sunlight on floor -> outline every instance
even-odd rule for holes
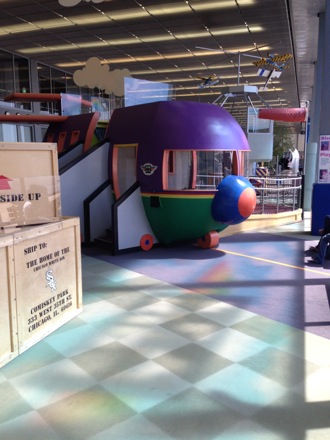
[[[172,284],[159,277],[151,277],[91,256],[82,255],[84,308],[81,314],[0,369],[0,393],[3,405],[0,415],[0,438],[20,440],[107,440],[111,439],[142,440],[315,440],[328,439],[330,434],[330,339],[316,335],[253,311],[222,301],[218,291],[221,283],[223,298],[231,292],[248,301],[258,302],[258,298],[247,294],[249,285],[255,282],[254,291],[259,287],[263,310],[270,306],[268,293],[278,285],[280,308],[292,307],[284,303],[281,293],[287,284],[293,283],[289,294],[299,300],[295,277],[280,271],[274,279],[270,262],[259,268],[259,279],[246,263],[241,264],[244,282],[232,277],[237,269],[237,256],[228,254],[225,259],[218,257],[212,262],[222,262],[212,270],[197,259],[189,263],[204,283],[190,277],[191,287]],[[275,257],[294,261],[305,243],[299,241],[299,246],[279,246]],[[263,253],[261,241],[247,244],[248,249]],[[316,301],[308,289],[311,285],[309,278],[304,291],[305,301]],[[330,283],[320,272],[311,274],[317,283]],[[327,316],[307,314],[305,318],[308,324]],[[295,233],[300,230],[288,226],[280,228],[280,234]],[[214,289],[215,295],[207,295],[209,287]],[[162,259],[162,268],[171,266]],[[226,276],[220,273],[222,268],[227,268]],[[235,243],[229,242],[227,246],[234,248]],[[301,221],[304,231],[308,226]]]

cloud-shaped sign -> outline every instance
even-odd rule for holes
[[[92,57],[87,60],[86,65],[83,69],[75,71],[73,75],[73,79],[76,85],[83,87],[93,88],[95,87],[100,90],[104,90],[106,94],[113,94],[116,96],[124,96],[124,77],[130,77],[130,71],[127,69],[116,69],[110,72],[108,65],[102,65],[100,59],[96,57]]]

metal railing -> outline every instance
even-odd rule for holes
[[[303,181],[302,176],[292,176],[288,175],[284,176],[276,176],[263,178],[252,176],[254,177],[249,177],[250,182],[255,188],[257,196],[257,203],[254,214],[267,214],[294,211],[302,207],[302,201]]]
[[[217,188],[218,184],[222,181],[225,176],[221,173],[211,173],[207,174],[197,174],[196,179],[197,180],[196,189],[203,189],[212,190]]]
[[[285,174],[268,177],[251,176],[247,178],[255,188],[257,197],[257,203],[254,214],[269,214],[293,211],[302,208],[303,181],[303,177],[301,176]],[[225,177],[221,174],[203,174],[198,175],[196,189],[215,189],[220,182]]]

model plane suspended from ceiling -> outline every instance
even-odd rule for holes
[[[258,88],[259,91],[266,91],[268,90],[267,85],[268,87],[269,82],[275,79],[280,77],[282,73],[283,72],[274,68],[272,71],[264,69],[265,68],[260,68],[257,73],[259,75],[257,76],[266,77],[266,81],[264,85],[264,86]]]
[[[242,52],[240,51],[232,52],[221,49],[214,49],[203,47],[197,46],[195,47],[199,49],[213,51],[223,53],[227,55],[238,55],[237,74],[237,81],[238,85],[241,73],[240,69],[241,65],[241,56],[254,58],[257,60],[252,63],[258,67],[264,67],[262,66],[270,67],[274,70],[282,72],[285,68],[286,69],[290,67],[286,64],[286,61],[293,58],[292,54],[288,53],[281,55],[276,55],[268,53],[266,57],[262,57],[258,55],[251,54],[250,52],[262,47],[256,48],[256,47],[250,50]]]
[[[208,77],[197,76],[196,78],[202,80],[202,81],[198,86],[198,88],[201,88],[210,87],[218,83],[219,81],[218,77],[216,75],[212,75]]]
[[[255,47],[247,51],[241,52],[242,51],[237,51],[233,52],[227,51],[221,48],[222,49],[215,49],[206,47],[196,46],[197,49],[199,49],[221,53],[231,57],[232,56],[237,56],[237,85],[239,85],[240,81],[240,76],[242,75],[241,70],[241,56],[249,57],[254,58],[260,60],[263,58],[257,55],[254,55],[250,53],[248,53],[257,49]],[[213,64],[209,64],[210,67]]]
[[[270,66],[274,69],[278,71],[282,71],[290,67],[286,63],[286,61],[293,58],[292,54],[287,53],[287,54],[282,55],[278,55],[270,54],[266,57],[261,57],[258,61],[254,61],[253,64],[258,67],[266,66]]]

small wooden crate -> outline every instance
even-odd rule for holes
[[[15,225],[29,225],[52,222],[60,219],[61,212],[60,199],[60,183],[58,169],[57,147],[55,143],[0,143],[0,226]]]

